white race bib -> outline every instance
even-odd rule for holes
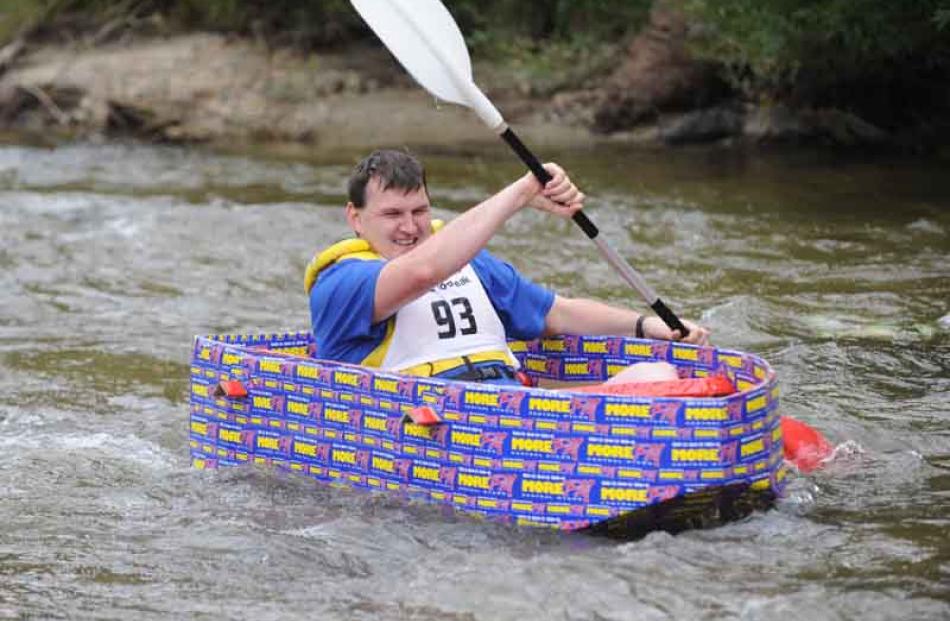
[[[504,328],[483,286],[473,268],[468,264],[459,271],[403,307],[396,313],[394,333],[381,367],[388,370],[400,370],[423,363],[487,351],[505,351],[515,361],[508,347]]]

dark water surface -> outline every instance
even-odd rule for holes
[[[342,187],[354,153],[321,154],[308,160],[123,144],[73,144],[51,147],[0,145],[0,618],[395,619],[947,619],[950,615],[950,180],[947,164],[842,159],[805,153],[752,155],[718,151],[575,150],[556,154],[592,195],[590,217],[675,308],[712,326],[717,344],[762,354],[779,370],[785,412],[821,428],[840,448],[824,472],[794,477],[777,509],[719,528],[625,543],[487,524],[447,515],[440,509],[345,490],[253,468],[204,473],[190,468],[186,441],[188,361],[193,334],[297,330],[309,325],[301,275],[313,251],[345,235]],[[625,304],[639,304],[574,226],[530,212],[512,219],[493,247],[532,277],[563,292]],[[426,154],[432,193],[444,217],[511,179],[520,170],[502,150]]]

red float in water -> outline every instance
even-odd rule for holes
[[[787,416],[783,416],[780,421],[784,443],[784,454],[786,461],[792,463],[801,471],[807,473],[816,469],[833,453],[833,447],[820,432],[807,424]]]

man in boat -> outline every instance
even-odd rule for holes
[[[660,318],[586,299],[561,296],[524,278],[515,268],[486,251],[485,246],[508,219],[527,206],[569,219],[582,206],[585,196],[556,163],[544,166],[553,177],[544,187],[530,172],[445,225],[433,220],[423,165],[406,152],[380,149],[361,161],[350,176],[345,217],[357,238],[344,240],[317,254],[307,268],[306,281],[318,357],[391,370],[405,374],[497,383],[515,383],[517,363],[507,345],[507,338],[529,340],[552,334],[624,335],[707,344],[709,330],[685,320],[689,334],[684,340],[678,331],[671,331]]]

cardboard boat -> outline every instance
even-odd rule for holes
[[[660,341],[622,337],[565,336],[510,344],[524,371],[539,383],[559,383],[559,389],[492,385],[405,376],[390,372],[311,358],[313,342],[309,332],[197,337],[191,362],[190,447],[194,467],[204,469],[253,463],[264,464],[327,481],[448,505],[461,512],[501,522],[633,536],[658,528],[672,531],[718,523],[771,505],[783,490],[785,476],[776,374],[765,360],[749,353]],[[676,366],[681,379],[725,374],[739,390],[724,397],[640,397],[571,392],[569,386],[602,382],[628,365],[645,361],[667,361]],[[432,426],[416,425],[408,415],[425,405],[443,421]]]

